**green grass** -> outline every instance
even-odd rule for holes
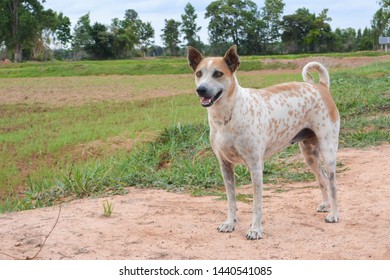
[[[341,147],[364,147],[381,143],[390,143],[390,137],[390,63],[375,63],[368,66],[357,68],[352,71],[341,71],[331,76],[333,95],[341,115],[341,128],[340,143]]]
[[[46,206],[79,197],[96,196],[125,192],[128,185],[158,188],[174,191],[188,191],[195,195],[223,193],[223,184],[217,161],[210,148],[206,113],[194,95],[180,94],[173,97],[156,98],[134,101],[114,101],[55,106],[43,103],[0,105],[0,212],[14,211]],[[368,66],[345,70],[338,70],[331,73],[331,89],[342,118],[340,141],[340,147],[364,147],[390,142],[390,63],[375,63]],[[303,162],[290,162],[289,157],[297,152],[296,145],[268,160],[265,166],[265,181],[276,185],[281,182],[314,180]],[[253,72],[240,72],[239,79],[242,85],[248,87],[261,87],[281,82],[301,79],[298,74],[278,74],[259,76]],[[236,167],[237,185],[250,183],[249,175],[245,167]],[[150,89],[140,79],[136,88],[137,94],[141,95]],[[160,76],[159,81],[165,85],[172,85],[171,79],[175,76]],[[183,87],[183,93],[193,92],[193,80]],[[124,145],[126,139],[134,139],[131,151]],[[33,90],[40,90],[38,81]],[[97,78],[92,76],[91,81]]]
[[[179,96],[175,98],[161,98],[132,102],[111,102],[92,104],[85,104],[81,106],[53,108],[49,106],[39,105],[24,105],[20,104],[12,105],[0,105],[0,158],[0,181],[1,191],[11,195],[20,190],[14,186],[25,186],[29,176],[34,182],[40,178],[53,178],[65,166],[83,157],[79,148],[81,144],[120,135],[122,139],[133,138],[141,139],[179,121],[186,123],[205,120],[205,113],[200,106],[195,106],[197,100],[189,100],[188,96]]]
[[[6,78],[25,77],[56,77],[79,76],[113,75],[147,75],[176,74],[191,73],[190,69],[187,64],[185,58],[173,58],[170,60],[152,59],[141,60],[124,60],[102,61],[79,61],[75,62],[53,61],[41,63],[31,62],[27,62],[19,64],[9,64],[0,66],[0,77]]]
[[[324,53],[320,54],[316,53],[310,54],[291,54],[275,55],[253,56],[245,56],[245,60],[256,60],[260,58],[275,59],[295,59],[313,57],[332,57],[336,58],[355,57],[375,57],[379,56],[386,55],[386,53],[374,51],[359,51],[359,52],[337,53]]]
[[[0,78],[40,77],[57,77],[80,76],[117,75],[155,75],[178,74],[187,74],[192,73],[185,57],[171,57],[169,58],[154,58],[126,60],[90,61],[78,61],[74,62],[60,61],[38,62],[28,62],[16,64],[0,64]],[[315,56],[337,57],[376,56],[384,55],[384,52],[366,52],[348,53],[310,54],[281,55],[265,56],[251,56],[241,57],[241,71],[247,71],[265,69],[296,68],[292,63],[284,64],[277,62],[264,64],[263,59],[294,59]]]
[[[106,200],[103,203],[103,216],[106,217],[111,217],[113,210],[114,207],[113,202],[108,202],[110,201]]]
[[[222,195],[223,180],[219,172],[219,165],[210,147],[208,126],[204,124],[190,124],[184,125],[178,124],[161,132],[156,139],[138,147],[129,155],[125,157],[118,156],[107,159],[103,162],[90,161],[83,164],[72,164],[64,169],[52,179],[35,181],[30,179],[28,188],[23,199],[16,200],[12,203],[8,202],[9,210],[22,210],[51,205],[68,199],[111,194],[122,194],[126,192],[125,186],[135,186],[145,188],[157,188],[175,192],[190,192],[196,195],[203,195],[207,194]],[[289,163],[288,156],[296,153],[296,147],[292,147],[276,155],[266,162],[264,182],[271,183],[292,182],[306,180],[313,180],[314,176],[308,171],[303,162]],[[246,168],[238,166],[235,171],[238,186],[250,183],[250,175]]]

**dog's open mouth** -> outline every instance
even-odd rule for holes
[[[208,107],[212,106],[215,102],[219,100],[222,95],[223,91],[224,90],[220,90],[216,95],[211,98],[207,98],[203,97],[200,98],[201,102],[201,105],[204,107]]]

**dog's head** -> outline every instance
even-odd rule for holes
[[[209,107],[219,100],[233,91],[235,83],[234,73],[238,68],[240,64],[240,60],[237,51],[236,45],[232,45],[226,53],[224,57],[216,57],[204,58],[198,50],[192,47],[188,47],[188,61],[190,66],[195,73],[196,91],[201,101],[201,105],[205,107]]]

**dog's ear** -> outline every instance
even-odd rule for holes
[[[196,49],[193,47],[189,46],[187,47],[188,53],[188,57],[189,66],[193,69],[191,70],[195,71],[197,67],[203,58],[202,54]]]
[[[240,63],[240,59],[237,53],[237,47],[238,46],[234,45],[230,47],[225,54],[224,59],[227,65],[233,74],[239,67]]]

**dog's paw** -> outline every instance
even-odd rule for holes
[[[227,221],[225,222],[218,227],[217,230],[220,232],[231,232],[233,231],[235,227],[235,223],[233,222],[229,222]]]
[[[325,222],[330,223],[337,223],[339,220],[339,215],[337,214],[330,214],[325,218]]]
[[[317,208],[317,212],[329,212],[330,208],[330,204],[328,203],[321,203]]]
[[[260,229],[255,230],[251,228],[251,229],[248,230],[246,237],[249,240],[253,240],[262,239],[262,230]]]

